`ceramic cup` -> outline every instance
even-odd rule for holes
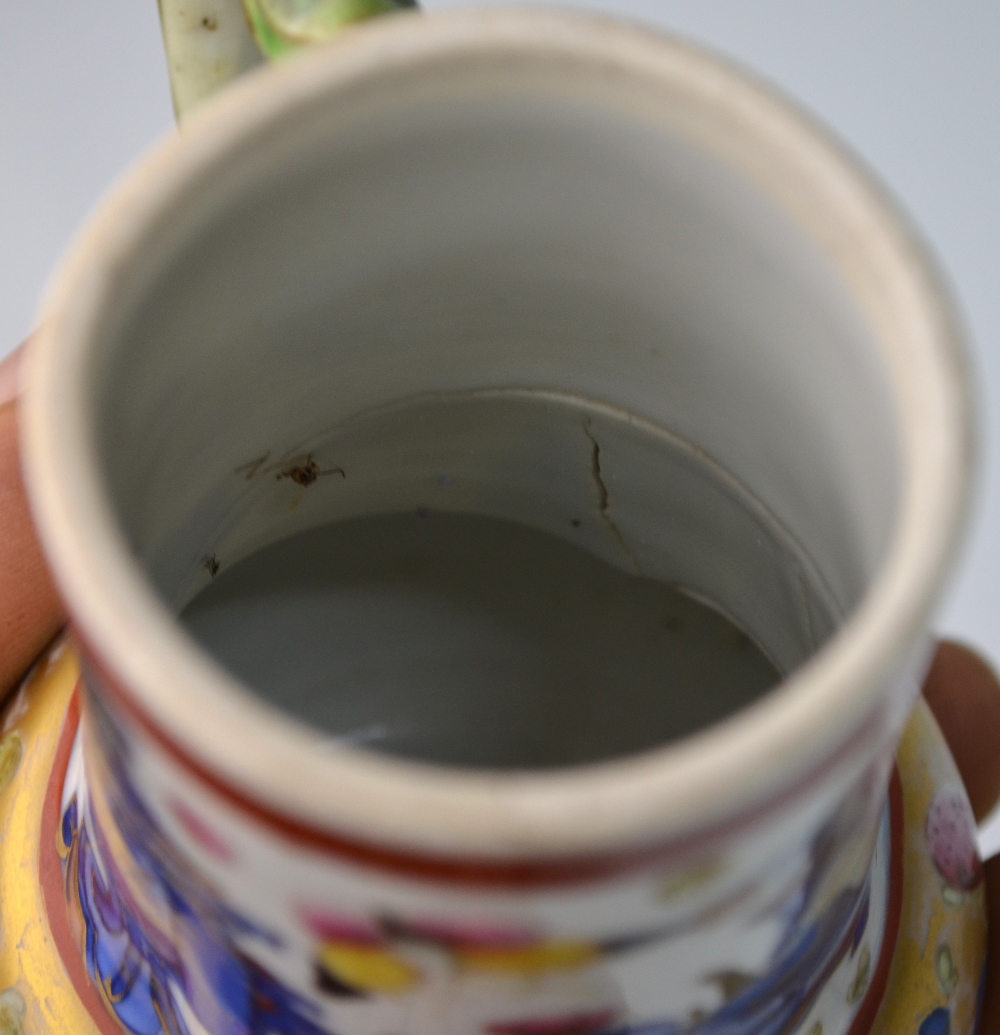
[[[612,1032],[774,1033],[794,1030],[859,941],[877,960],[887,886],[878,853],[892,757],[928,659],[928,622],[960,538],[969,499],[971,439],[965,362],[943,287],[909,228],[864,171],[802,113],[721,59],[656,33],[586,16],[520,11],[386,19],[296,61],[250,76],[195,117],[123,182],[76,244],[54,287],[29,359],[25,430],[30,497],[84,657],[85,709],[63,792],[63,849],[78,880],[88,965],[107,1006],[137,1030],[180,1032],[370,1035],[561,1035]],[[591,764],[514,773],[409,762],[336,742],[268,707],[195,645],[175,616],[217,572],[264,545],[335,518],[409,507],[439,491],[446,462],[452,494],[433,505],[512,518],[562,534],[575,514],[588,549],[713,601],[766,649],[787,678],[762,699],[679,741]],[[414,403],[434,403],[432,419],[414,418]]]

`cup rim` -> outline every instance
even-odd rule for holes
[[[244,800],[307,827],[425,854],[501,860],[584,857],[673,840],[753,812],[813,783],[833,767],[886,748],[918,688],[915,674],[903,709],[888,715],[886,688],[921,641],[967,522],[975,464],[973,402],[961,332],[940,275],[913,230],[865,169],[805,113],[728,60],[656,30],[590,14],[518,9],[391,17],[356,29],[298,60],[252,73],[185,123],[184,131],[160,144],[121,184],[78,237],[51,287],[26,362],[22,424],[26,479],[37,528],[85,652],[123,705],[167,747]],[[158,212],[198,174],[313,99],[350,89],[388,70],[470,54],[498,59],[524,53],[558,63],[593,61],[685,91],[695,113],[724,117],[767,156],[751,173],[786,205],[801,202],[795,216],[838,265],[869,317],[896,394],[903,472],[899,517],[887,558],[862,602],[830,643],[757,703],[692,736],[637,755],[568,769],[514,774],[455,769],[383,757],[358,747],[329,747],[321,735],[256,699],[186,637],[138,570],[105,498],[87,402],[90,339]]]

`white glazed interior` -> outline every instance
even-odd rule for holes
[[[297,462],[270,458],[226,474],[156,560],[157,582],[169,600],[205,587],[182,613],[183,624],[217,660],[271,703],[335,737],[418,760],[481,768],[536,769],[588,763],[662,746],[720,720],[755,700],[813,652],[835,626],[836,605],[802,548],[742,486],[686,444],[636,417],[576,397],[534,389],[494,389],[412,399],[333,426]],[[322,526],[285,539],[229,570],[249,545],[291,525],[298,529],[320,521]],[[707,599],[734,615],[773,660],[769,661],[727,622],[697,602]]]
[[[797,781],[869,719],[900,662],[917,641],[961,528],[968,483],[967,401],[947,306],[913,243],[878,193],[822,135],[783,103],[711,57],[647,32],[567,15],[514,12],[392,19],[287,67],[251,77],[151,158],[120,190],[78,245],[53,294],[31,364],[27,432],[30,485],[45,542],[82,633],[158,722],[226,779],[306,820],[402,844],[489,854],[577,852],[654,838],[736,811]],[[839,636],[762,703],[679,745],[617,763],[552,776],[453,775],[345,749],[321,751],[317,736],[256,703],[183,637],[170,617],[203,583],[206,552],[232,560],[270,540],[335,516],[371,509],[381,480],[348,480],[358,497],[346,505],[337,478],[318,482],[296,503],[286,482],[235,477],[259,456],[290,464],[316,453],[356,415],[424,394],[531,391],[597,402],[612,436],[628,437],[629,421],[649,422],[738,479],[743,500],[789,548],[774,607],[755,610],[753,578],[732,568],[674,570],[697,544],[693,530],[680,550],[664,549],[654,459],[630,460],[614,498],[616,523],[643,547],[642,563],[719,601],[790,667],[806,651],[779,638],[812,605],[815,625],[851,614]],[[483,477],[489,509],[538,524],[544,485],[525,468],[500,481]],[[590,455],[580,435],[572,446],[549,443],[592,491]],[[531,436],[513,420],[498,440],[470,422],[461,432],[530,452]],[[590,544],[613,557],[618,547],[606,534]],[[169,604],[159,601],[141,569],[149,569]]]

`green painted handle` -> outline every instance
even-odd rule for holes
[[[328,40],[346,25],[417,6],[415,0],[159,0],[161,18],[175,109],[179,122],[221,87],[266,60],[280,60],[306,46]]]

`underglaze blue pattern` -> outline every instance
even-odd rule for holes
[[[126,743],[111,722],[100,724],[101,748],[110,776],[107,798],[117,834],[129,855],[130,873],[142,875],[141,896],[136,897],[120,870],[83,785],[65,804],[61,830],[67,897],[85,932],[86,966],[106,1005],[126,1030],[137,1035],[196,1035],[201,1028],[218,1035],[338,1035],[324,1023],[323,997],[365,1000],[359,990],[318,983],[314,1002],[286,987],[247,953],[254,944],[281,953],[282,938],[229,908],[220,893],[203,879],[161,830],[130,780]],[[549,1035],[788,1035],[798,1026],[825,980],[842,961],[856,953],[868,921],[869,887],[841,892],[817,924],[803,931],[799,922],[811,891],[808,886],[786,912],[786,935],[764,979],[747,981],[710,1017],[634,1025],[610,1022],[607,1015],[577,1016],[537,1028]],[[597,947],[604,955],[625,953],[650,940],[646,936]],[[521,1031],[517,1023],[502,1022],[483,1031]]]
[[[146,890],[172,918],[175,932],[184,929],[186,958],[166,933],[157,927],[131,899],[105,848],[92,814],[73,796],[62,815],[61,834],[69,908],[78,909],[85,931],[85,952],[87,969],[107,1008],[127,1031],[140,1035],[194,1035],[184,1017],[191,1011],[216,1035],[336,1035],[315,1023],[316,1008],[286,988],[240,950],[235,939],[257,938],[276,946],[278,938],[225,908],[212,890],[191,877],[136,796],[130,795],[128,814],[132,820],[122,831],[136,862],[149,880]],[[211,1002],[202,1002],[198,986],[208,989]]]

